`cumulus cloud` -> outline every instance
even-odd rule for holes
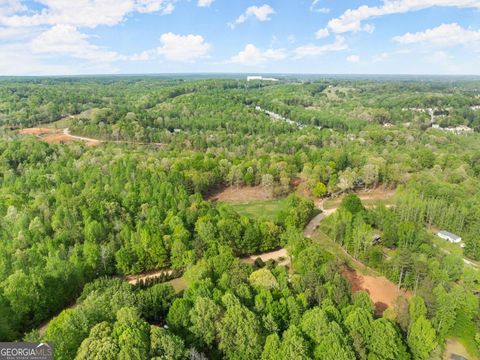
[[[44,32],[32,40],[31,45],[31,49],[34,54],[65,55],[87,60],[98,62],[112,62],[121,58],[118,53],[105,50],[88,42],[88,36],[79,32],[74,26],[68,25],[57,25]]]
[[[415,44],[422,43],[437,46],[448,46],[463,45],[475,43],[480,44],[480,31],[466,29],[456,23],[449,24],[443,24],[437,27],[429,29],[422,32],[410,33],[410,32],[393,38],[394,41],[403,44]]]
[[[19,75],[43,75],[66,74],[70,74],[74,73],[70,67],[64,64],[53,64],[47,61],[45,62],[41,55],[32,54],[28,46],[24,44],[8,44],[2,45],[0,44],[0,65],[0,74]],[[77,67],[75,73],[79,73],[83,70]],[[90,68],[88,73],[93,73]]]
[[[244,49],[230,59],[227,63],[230,63],[251,66],[256,66],[261,65],[269,61],[277,61],[285,59],[288,55],[284,49],[268,49],[263,51],[252,44],[247,44]]]
[[[315,37],[318,39],[320,39],[328,37],[330,34],[329,30],[326,28],[324,28],[319,30],[315,33]]]
[[[0,40],[6,42],[17,42],[26,38],[30,38],[35,35],[38,31],[39,30],[28,28],[24,28],[4,27],[0,27]]]
[[[384,53],[377,54],[372,57],[372,62],[377,63],[377,62],[381,62],[390,58],[390,54],[383,52]]]
[[[363,31],[372,32],[374,28],[371,24],[363,24],[368,20],[388,15],[405,13],[435,7],[475,8],[480,9],[480,0],[384,0],[382,6],[371,6],[363,5],[355,9],[349,9],[340,16],[329,21],[327,27],[331,32],[338,33],[354,32]]]
[[[360,62],[360,57],[357,55],[351,55],[347,57],[346,60],[351,63],[356,63]]]
[[[156,49],[157,53],[165,57],[165,59],[172,61],[187,62],[191,62],[206,57],[210,48],[210,44],[206,43],[203,37],[199,35],[195,35],[191,34],[187,35],[178,35],[170,32],[161,35],[160,40],[161,46]]]
[[[17,11],[13,12],[11,11],[7,12],[0,6],[0,24],[9,27],[28,27],[44,25],[68,25],[94,28],[101,25],[113,26],[125,20],[128,15],[135,12],[142,13],[153,13],[168,14],[173,11],[175,0],[77,0],[73,1],[59,0],[36,0],[45,7],[40,10],[34,10],[25,8],[18,10],[18,1],[7,0],[7,4],[11,3],[16,6]],[[28,11],[19,14],[19,10]]]
[[[331,9],[329,8],[323,7],[319,7],[320,0],[313,0],[311,5],[310,7],[310,11],[313,12],[321,13],[326,14],[330,13]]]
[[[318,46],[318,45],[311,44],[299,47],[294,50],[295,56],[297,59],[306,57],[311,56],[320,56],[330,52],[337,52],[342,51],[348,49],[348,45],[347,45],[344,37],[337,35],[334,42],[327,44]]]
[[[198,0],[197,5],[200,7],[207,7],[211,6],[211,4],[216,0]]]
[[[1,1],[0,2],[0,17],[3,16],[11,15],[16,13],[26,11],[27,7],[20,2],[22,1],[16,0],[3,0]]]
[[[245,22],[250,18],[256,18],[257,20],[262,22],[271,20],[271,15],[275,14],[274,9],[269,5],[265,4],[261,6],[251,6],[232,23],[227,24],[233,29],[236,26]]]

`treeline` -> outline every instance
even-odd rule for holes
[[[345,197],[336,213],[326,220],[322,227],[332,238],[346,249],[351,255],[383,273],[400,287],[410,290],[425,302],[424,316],[431,321],[437,335],[441,339],[456,332],[462,326],[469,329],[475,329],[479,318],[479,301],[474,292],[480,285],[480,278],[477,270],[464,268],[463,257],[442,252],[431,242],[431,235],[426,232],[424,224],[405,217],[405,210],[398,207],[391,209],[380,206],[370,210],[365,209],[357,196],[350,194]],[[395,318],[404,331],[408,331],[409,325],[404,321],[408,307],[404,300],[398,299],[395,310],[390,309],[383,315]],[[476,329],[462,334],[473,342],[473,348],[478,348],[475,343]],[[415,206],[408,209],[414,212]]]
[[[113,147],[84,152],[79,146],[59,147],[32,140],[0,143],[1,184],[0,191],[0,299],[3,325],[0,329],[2,339],[16,338],[20,332],[39,324],[75,298],[85,283],[100,276],[129,274],[164,268],[183,269],[194,263],[206,253],[219,246],[228,246],[238,256],[277,248],[282,242],[282,235],[288,226],[302,228],[312,214],[313,206],[310,202],[291,197],[288,211],[275,221],[261,221],[239,216],[227,206],[218,206],[204,200],[199,192],[222,184],[224,180],[217,165],[207,157],[179,158],[166,162],[153,153],[138,153],[124,148],[120,154]]]
[[[51,322],[42,340],[55,342],[57,359],[114,359],[118,358],[213,359],[328,359],[427,359],[433,351],[438,352],[439,341],[434,323],[430,321],[426,306],[421,297],[413,297],[396,321],[392,316],[377,317],[374,313],[374,306],[367,293],[359,292],[352,296],[349,285],[337,270],[344,265],[335,261],[314,242],[303,239],[297,231],[291,230],[287,239],[295,273],[290,276],[285,267],[270,263],[263,267],[255,268],[236,259],[228,247],[221,246],[188,269],[185,275],[189,285],[183,293],[175,296],[172,288],[162,284],[143,290],[135,290],[127,284],[116,281],[98,281],[86,287],[77,307],[65,311]],[[27,339],[38,339],[38,335],[32,332]]]

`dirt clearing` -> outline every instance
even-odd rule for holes
[[[38,136],[48,134],[53,134],[58,132],[58,130],[49,128],[27,128],[19,131],[20,134],[25,135],[36,135]]]
[[[370,190],[364,190],[356,192],[355,193],[362,201],[366,207],[377,204],[375,202],[385,202],[387,205],[395,193],[395,189],[387,189],[382,187],[378,187]],[[324,205],[325,209],[338,208],[343,198],[347,194],[343,194],[335,198],[332,198],[325,200]]]
[[[215,193],[208,197],[208,200],[224,202],[235,203],[247,203],[251,201],[269,200],[273,198],[271,191],[259,186],[253,187],[243,186],[245,187],[228,187],[220,191]]]
[[[354,270],[347,268],[343,268],[342,273],[344,276],[350,283],[352,287],[352,292],[354,293],[358,291],[363,290],[369,293],[370,297],[374,303],[377,315],[381,315],[385,309],[394,305],[396,299],[400,296],[405,296],[409,298],[413,295],[409,292],[407,292],[398,289],[398,287],[385,277],[381,276],[374,276],[364,275]]]
[[[68,128],[64,129],[44,128],[29,128],[23,129],[18,134],[25,135],[35,135],[39,139],[46,142],[51,143],[66,143],[74,141],[81,141],[85,142],[89,146],[97,145],[101,142],[99,140],[87,138],[71,135],[68,130]]]
[[[161,276],[171,276],[173,272],[172,270],[167,269],[165,270],[153,271],[135,275],[130,275],[126,276],[126,280],[129,284],[136,285],[138,282],[147,280],[157,278]]]
[[[466,359],[470,360],[471,359],[473,360],[474,358],[470,356],[470,355],[465,348],[463,344],[456,339],[454,338],[447,338],[446,341],[445,345],[445,349],[443,359],[445,360],[449,360],[453,359],[452,355],[459,355]]]
[[[286,249],[283,248],[278,250],[249,256],[241,259],[242,262],[245,263],[249,264],[253,264],[257,258],[259,258],[264,262],[266,262],[270,260],[280,261],[279,264],[282,265],[288,266],[290,263],[290,257],[289,257]]]

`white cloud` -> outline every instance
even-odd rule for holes
[[[2,27],[0,27],[0,40],[7,42],[17,42],[22,39],[26,38],[30,38],[36,34],[38,30],[37,29],[25,28]]]
[[[165,15],[170,14],[174,11],[174,4],[173,6],[174,1],[170,0],[171,1],[159,0],[136,0],[134,5],[134,9],[140,13],[153,13],[158,12]]]
[[[322,28],[315,33],[315,37],[318,39],[320,39],[328,37],[330,34],[329,30],[326,28]]]
[[[480,44],[480,31],[466,29],[455,23],[443,24],[435,28],[429,29],[422,32],[412,33],[407,33],[403,35],[394,37],[393,40],[402,44],[415,44],[419,43],[437,46],[448,46],[463,45],[475,43]]]
[[[88,42],[88,36],[79,32],[75,27],[68,25],[57,25],[44,32],[32,40],[31,45],[31,51],[35,54],[64,55],[96,62],[110,62],[118,60],[121,58],[118,53],[105,50]]]
[[[21,1],[17,0],[1,0],[0,3],[0,17],[2,16],[11,15],[20,12],[26,11],[27,7],[22,4]]]
[[[233,23],[227,24],[233,29],[235,26],[243,23],[250,18],[256,18],[257,20],[262,22],[271,20],[271,15],[275,14],[274,9],[269,5],[265,4],[259,7],[257,6],[252,6],[248,7],[246,11],[237,18]]]
[[[346,60],[351,63],[356,63],[360,62],[360,57],[357,55],[351,55],[347,57]]]
[[[230,59],[227,63],[230,63],[251,66],[256,66],[261,65],[269,61],[277,61],[285,59],[288,55],[284,49],[268,49],[263,51],[252,44],[247,44],[244,49]]]
[[[378,54],[373,56],[372,60],[374,63],[379,62],[386,60],[390,58],[390,54],[389,54],[385,52]]]
[[[449,63],[450,60],[454,58],[451,55],[444,51],[436,51],[429,57],[433,62],[442,63],[442,64]]]
[[[108,62],[93,62],[75,58],[69,57],[62,59],[62,63],[52,62],[52,58],[57,59],[58,55],[39,53],[33,52],[29,43],[19,43],[15,44],[0,44],[0,74],[9,75],[60,75],[113,73],[118,70]]]
[[[330,52],[336,52],[348,49],[348,45],[347,45],[343,36],[339,36],[337,35],[334,42],[320,46],[311,44],[299,47],[294,50],[297,59],[302,58],[309,56],[320,56]]]
[[[201,58],[205,58],[208,54],[210,47],[209,43],[206,43],[203,37],[199,35],[178,35],[170,32],[162,34],[160,38],[161,46],[156,49],[157,53],[164,56],[167,60],[183,62],[192,62]]]
[[[382,6],[371,6],[363,5],[355,9],[349,9],[343,13],[340,17],[330,20],[327,26],[331,32],[338,33],[365,31],[371,32],[373,29],[371,24],[363,24],[363,22],[371,19],[393,14],[398,14],[416,11],[436,6],[441,7],[475,8],[480,9],[480,0],[384,0]]]
[[[11,27],[28,27],[44,25],[68,25],[93,28],[102,25],[113,26],[125,20],[128,15],[135,12],[144,13],[153,13],[168,14],[173,11],[175,0],[64,0],[38,0],[36,1],[45,7],[40,10],[29,9],[25,14],[18,14],[18,12],[27,10],[26,8],[18,9],[18,5],[16,5],[17,10],[6,12],[1,6],[0,15],[0,25]],[[7,0],[11,3],[16,3],[15,1]]]
[[[326,14],[330,13],[331,9],[330,8],[322,7],[317,7],[320,1],[321,0],[313,0],[311,5],[310,7],[310,11],[313,12],[321,13]]]
[[[197,5],[200,7],[207,7],[211,6],[211,4],[216,0],[198,0]]]

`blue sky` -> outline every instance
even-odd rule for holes
[[[0,0],[0,75],[56,75],[112,73],[233,72],[258,73],[382,74],[480,74],[480,0],[234,0]]]

